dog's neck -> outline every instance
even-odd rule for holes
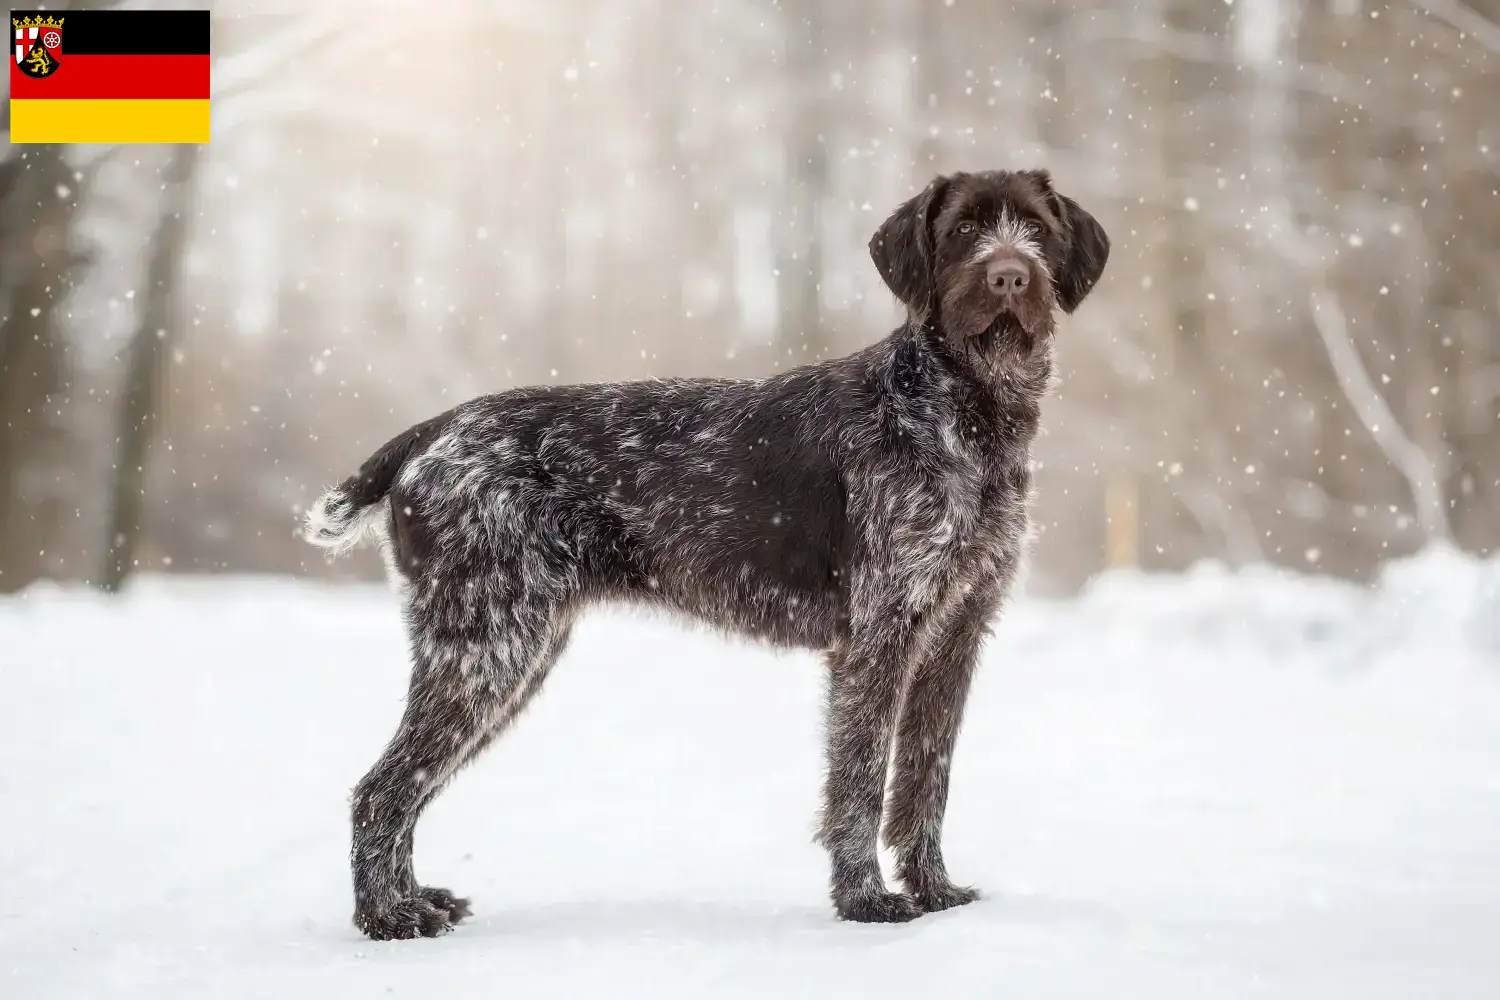
[[[919,338],[941,357],[954,376],[984,392],[1020,402],[1024,400],[1035,404],[1052,389],[1054,380],[1054,361],[1053,336],[1050,327],[1035,338],[1029,350],[1020,349],[1014,344],[989,335],[961,340],[946,335],[939,321],[930,318],[922,320],[912,319],[906,327],[910,334]]]
[[[927,404],[950,408],[958,435],[981,453],[1026,463],[1030,445],[1039,427],[1041,398],[1051,389],[1053,368],[1051,337],[1039,338],[1034,349],[1024,357],[1015,352],[961,350],[930,325],[914,319],[895,331],[897,350],[891,358],[893,383]]]

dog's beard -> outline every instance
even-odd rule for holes
[[[1051,316],[1041,304],[1023,303],[1019,311],[1006,308],[997,310],[987,323],[976,332],[963,336],[956,345],[965,355],[982,362],[990,368],[1018,363],[1030,358],[1051,336],[1052,330]]]

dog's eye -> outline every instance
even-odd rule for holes
[[[975,224],[971,222],[963,222],[957,227],[957,232],[962,235],[968,235],[975,231]]]

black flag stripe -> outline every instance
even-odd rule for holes
[[[206,55],[210,53],[210,18],[208,10],[178,10],[14,11],[10,12],[12,21],[29,17],[43,19],[50,17],[63,21],[61,59],[65,62],[68,55]]]

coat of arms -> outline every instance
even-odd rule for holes
[[[64,18],[34,15],[20,18],[12,18],[15,36],[15,58],[21,72],[31,77],[40,79],[51,76],[59,69],[62,46],[62,32]]]

